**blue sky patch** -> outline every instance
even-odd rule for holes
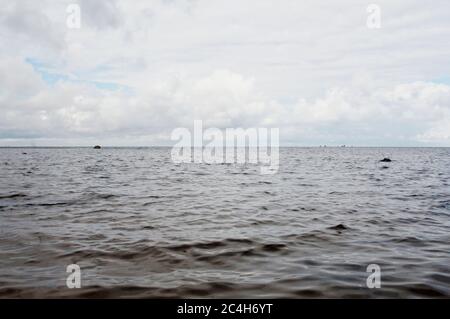
[[[72,78],[65,74],[59,73],[52,71],[53,67],[33,58],[26,58],[25,61],[31,65],[34,69],[48,85],[54,85],[59,82],[63,82],[93,85],[97,88],[102,90],[113,91],[122,91],[128,94],[133,94],[133,91],[131,87],[112,82],[93,81],[77,78]],[[105,69],[105,66],[100,66],[93,71],[93,72]]]

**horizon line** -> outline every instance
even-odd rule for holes
[[[351,145],[290,145],[279,145],[278,148],[450,148],[450,146],[423,146],[425,145],[417,146],[387,146],[381,145],[377,146]],[[73,146],[67,145],[58,145],[36,146],[28,145],[24,146],[16,145],[0,145],[0,148],[94,148],[95,145],[90,146],[82,145],[78,145]],[[103,148],[171,148],[175,146],[171,145],[128,145],[130,146],[122,145],[107,145],[103,146],[99,145]],[[249,146],[232,146],[235,147],[241,148]],[[253,149],[257,146],[252,146]],[[196,147],[190,146],[194,149]],[[201,146],[204,148],[208,146]]]

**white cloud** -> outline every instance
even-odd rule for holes
[[[441,144],[447,146],[450,139],[450,121],[448,116],[442,120],[436,121],[431,128],[422,133],[418,135],[418,140],[422,141],[426,143]]]
[[[296,1],[177,1],[81,1],[82,29],[66,29],[66,5],[74,1],[44,1],[37,3],[30,1],[1,4],[4,9],[0,15],[0,43],[3,48],[0,57],[0,144],[31,143],[90,144],[92,139],[120,144],[141,145],[169,142],[170,132],[175,127],[192,125],[193,119],[203,119],[207,125],[222,127],[279,126],[282,141],[289,144],[424,145],[449,145],[450,85],[432,82],[450,74],[450,43],[443,40],[450,37],[449,2],[440,0],[426,5],[420,1],[378,1],[382,11],[381,29],[371,30],[366,27],[366,2],[354,0],[337,3],[322,1],[307,4]]]

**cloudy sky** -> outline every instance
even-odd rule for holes
[[[279,127],[282,145],[319,145],[450,146],[450,0],[393,0],[375,2],[381,10],[380,28],[369,28],[367,8],[373,1],[351,0],[334,1],[262,0],[156,0],[150,1],[96,0],[67,0],[14,1],[0,0],[0,145],[165,145],[171,145],[170,134],[177,127],[192,127],[194,119],[202,119],[206,126],[222,128],[255,127]],[[80,28],[70,28],[74,15],[66,10],[71,3],[77,3],[81,10]]]

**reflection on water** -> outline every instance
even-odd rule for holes
[[[259,166],[242,165],[172,164],[169,148],[104,148],[100,150],[68,148],[64,149],[0,149],[0,297],[305,297],[450,297],[450,148],[284,148],[280,150],[280,169],[276,175],[260,175]],[[75,262],[82,268],[82,289],[66,288],[66,266]],[[366,267],[370,264],[379,264],[382,272],[380,289],[368,289]],[[393,159],[390,163],[379,163],[384,156]]]

